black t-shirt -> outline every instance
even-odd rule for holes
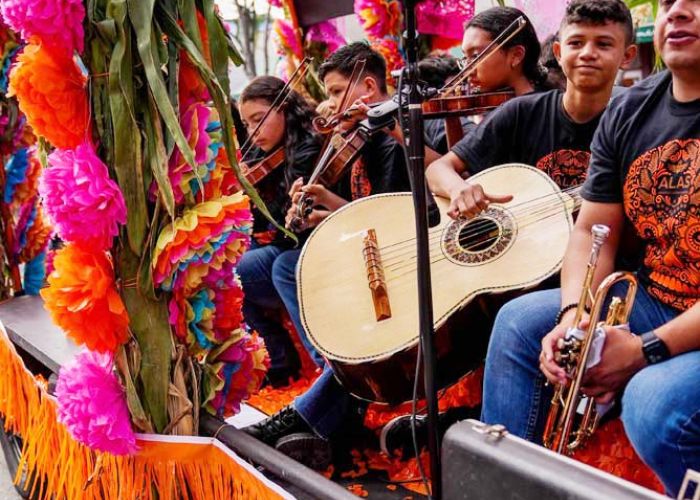
[[[358,173],[358,167],[350,167],[340,180],[335,187],[330,188],[338,195],[347,200],[358,199],[357,192],[362,190],[371,195],[385,193],[411,191],[410,182],[405,157],[402,146],[390,136],[383,132],[376,132],[370,138],[362,150],[359,158],[361,177],[353,179],[354,174]],[[355,189],[354,196],[352,186],[353,182],[363,184],[362,189]]]
[[[545,172],[563,189],[581,184],[585,178],[590,156],[590,144],[601,115],[584,124],[578,124],[570,119],[563,108],[561,91],[553,90],[546,92],[529,94],[510,100],[489,114],[477,128],[453,147],[452,152],[466,163],[468,171],[472,175],[488,168],[504,163],[517,162],[532,165]]]
[[[310,134],[305,134],[301,140],[295,144],[292,151],[287,151],[285,165],[276,169],[255,186],[274,219],[282,226],[285,222],[285,215],[290,203],[288,193],[292,183],[301,176],[306,180],[312,172],[321,148],[321,141],[317,136]],[[293,246],[293,242],[274,226],[258,209],[253,207],[253,237],[259,245],[274,244],[278,246],[289,247]],[[252,165],[258,160],[262,159],[266,155],[258,148],[252,148],[245,158],[255,158],[247,162]]]
[[[651,295],[666,304],[682,311],[694,305],[700,296],[700,100],[682,104],[673,98],[671,74],[665,72],[647,79],[612,101],[604,115],[593,141],[590,170],[581,195],[589,201],[605,203],[622,203],[627,217],[644,243],[644,259],[638,274]]]
[[[424,135],[426,145],[441,155],[445,154],[449,151],[446,132],[445,123],[444,119],[430,119],[424,121]],[[470,118],[466,117],[460,118],[463,134],[465,136],[472,132],[477,126]]]

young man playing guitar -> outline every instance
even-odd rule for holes
[[[512,200],[511,194],[484,193],[480,185],[463,180],[463,176],[470,175],[499,164],[514,162],[530,164],[546,172],[563,189],[582,184],[587,167],[592,136],[611,95],[616,75],[620,67],[630,62],[636,54],[636,48],[632,43],[633,30],[630,12],[621,0],[573,0],[569,5],[560,30],[560,42],[556,44],[554,50],[567,77],[567,88],[563,93],[559,90],[527,95],[511,100],[490,114],[480,126],[456,145],[451,152],[429,166],[427,173],[429,185],[434,193],[451,200],[450,213],[454,217],[475,215],[486,208],[490,202],[503,203]]]
[[[622,418],[626,432],[640,456],[655,471],[672,497],[677,493],[687,468],[700,469],[700,303],[700,89],[700,3],[696,0],[661,0],[654,33],[655,46],[670,71],[651,77],[612,101],[594,137],[589,175],[583,188],[584,201],[567,251],[561,276],[561,289],[533,293],[510,302],[501,310],[494,327],[486,365],[483,416],[484,422],[505,424],[510,432],[537,442],[541,437],[552,389],[543,382],[567,383],[566,373],[554,360],[558,342],[571,324],[574,313],[570,304],[578,301],[591,247],[591,225],[605,224],[612,230],[599,255],[592,290],[612,271],[624,223],[630,223],[645,244],[643,261],[637,275],[640,285],[629,321],[629,330],[605,326],[606,336],[600,363],[585,372],[583,393],[605,403],[622,392]]]

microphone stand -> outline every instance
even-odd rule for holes
[[[424,145],[422,107],[423,97],[419,88],[418,61],[418,47],[415,10],[416,0],[404,0],[404,18],[406,22],[405,43],[407,62],[404,73],[408,89],[408,135],[404,129],[404,140],[408,155],[408,164],[413,193],[416,228],[418,301],[419,307],[420,348],[424,359],[424,384],[427,409],[428,445],[430,458],[431,496],[437,500],[441,500],[441,480],[440,441],[438,429],[438,405],[437,388],[435,380],[436,364],[436,355],[434,341],[434,330],[428,225],[427,193],[424,162]]]

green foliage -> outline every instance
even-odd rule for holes
[[[174,345],[168,320],[167,299],[154,291],[151,270],[152,252],[160,230],[178,216],[173,190],[168,173],[168,160],[176,146],[188,163],[195,165],[194,154],[180,125],[178,94],[179,57],[184,53],[198,70],[211,95],[221,120],[225,149],[241,184],[254,202],[269,216],[255,190],[242,176],[235,162],[236,154],[229,96],[228,63],[242,63],[216,12],[213,0],[86,0],[87,21],[85,62],[91,76],[89,84],[93,123],[100,154],[120,186],[127,205],[127,224],[113,253],[121,293],[130,316],[130,327],[136,342],[128,344],[118,357],[119,371],[125,383],[132,420],[140,430],[161,432],[169,426],[168,401]],[[210,52],[205,59],[197,11],[202,15],[208,31]],[[158,198],[154,202],[148,195],[153,181],[158,187]]]

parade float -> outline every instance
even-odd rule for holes
[[[262,341],[245,327],[241,312],[242,292],[235,276],[235,265],[250,242],[251,215],[248,203],[263,204],[237,168],[229,95],[228,64],[239,62],[212,0],[2,0],[0,10],[7,26],[2,28],[2,114],[0,118],[2,169],[2,292],[0,344],[0,412],[5,432],[17,438],[16,482],[27,495],[40,498],[250,498],[364,496],[399,498],[427,493],[420,465],[427,470],[427,456],[385,455],[371,445],[354,446],[323,475],[342,484],[341,488],[232,428],[223,421],[248,405],[270,415],[309,387],[318,373],[306,357],[302,378],[281,389],[259,389],[268,363]],[[577,459],[658,491],[661,485],[633,452],[617,419],[606,425]],[[283,1],[286,18],[276,26],[285,73],[292,71],[309,51],[326,55],[345,40],[328,19],[302,29],[297,18],[298,4]],[[353,7],[371,43],[388,59],[390,68],[401,67],[401,9],[396,1],[357,0]],[[440,408],[479,408],[483,370],[475,369],[440,394]],[[457,28],[443,2],[425,2],[419,18],[436,26],[435,36],[454,41]],[[392,418],[411,412],[411,402],[395,407],[370,405],[363,424],[372,437]],[[465,21],[474,9],[469,2],[456,2]],[[263,465],[273,481],[248,463]]]

